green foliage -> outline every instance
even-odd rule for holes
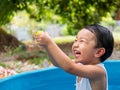
[[[0,65],[1,66],[5,68],[9,68],[9,66],[1,62]]]
[[[66,24],[61,31],[61,34],[64,36],[69,35],[69,33],[67,29],[67,28]]]
[[[111,13],[111,11],[116,10],[119,8],[120,2],[119,0],[96,0],[98,1],[92,0],[1,0],[0,3],[0,13],[1,11],[0,20],[0,25],[4,24],[10,21],[10,20],[14,14],[16,12],[20,10],[25,10],[30,14],[30,18],[37,19],[35,20],[40,21],[44,20],[47,21],[51,20],[53,22],[51,23],[56,23],[67,24],[67,29],[69,33],[69,34],[73,35],[77,33],[80,28],[82,28],[82,26],[95,23],[99,23],[100,22],[102,17],[104,16],[105,17],[107,13]],[[114,13],[113,16],[114,18]]]
[[[47,60],[50,60],[45,56],[40,57],[42,58],[34,58],[29,60],[31,64],[32,63],[33,64],[34,63],[36,65],[42,64],[41,65],[43,64],[45,59]],[[49,62],[51,61],[47,61]]]
[[[12,54],[16,54],[20,52],[23,53],[25,49],[25,46],[19,45],[21,46],[16,47],[18,48],[13,49]]]
[[[61,19],[63,24],[67,24],[67,29],[69,34],[74,35],[77,33],[80,28],[82,28],[82,26],[95,23],[99,23],[100,22],[102,17],[107,15],[107,13],[109,13],[113,10],[118,6],[119,1],[115,0],[116,1],[111,0],[107,1],[109,0],[100,0],[95,2],[94,0],[71,0],[73,1],[69,0],[40,0],[37,2],[38,8],[39,17],[37,17],[37,21],[38,20],[46,19],[48,17],[47,12],[51,11],[52,12],[56,14],[57,15],[62,17],[62,19]],[[44,16],[42,15],[43,13],[44,15]],[[35,14],[34,16],[36,17]]]
[[[107,16],[106,17],[102,17],[102,21],[100,23],[104,26],[114,26],[116,22],[115,23],[115,19],[114,21],[113,19],[110,14],[111,13],[107,13]]]
[[[22,10],[24,6],[25,7],[26,6],[24,1],[22,0],[0,0],[0,14],[1,12],[0,17],[0,25],[3,24],[4,24],[10,21],[14,14],[14,12],[16,12],[18,10]]]

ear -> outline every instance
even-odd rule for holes
[[[105,52],[105,48],[99,48],[96,50],[95,57],[97,57],[98,58],[102,56]]]

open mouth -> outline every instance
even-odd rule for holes
[[[80,51],[76,50],[74,52],[75,57],[79,57],[81,55]]]

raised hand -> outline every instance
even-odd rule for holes
[[[37,43],[38,44],[42,46],[47,46],[52,40],[52,39],[47,32],[39,31],[36,32],[34,37]]]

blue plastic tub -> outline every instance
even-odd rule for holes
[[[75,90],[75,81],[76,77],[75,76],[65,72],[65,71],[59,68],[53,67],[49,68],[48,68],[40,70],[36,70],[22,73],[12,76],[5,78],[0,80],[0,90]],[[120,64],[120,60],[109,60],[105,62],[104,63],[106,68],[109,76],[108,77],[109,83],[108,81],[109,85],[109,90],[120,90],[120,69],[119,71]]]

